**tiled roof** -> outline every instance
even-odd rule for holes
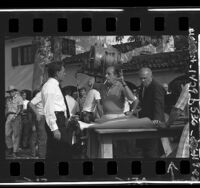
[[[141,68],[144,67],[148,67],[152,69],[153,70],[157,70],[173,68],[185,68],[189,61],[189,55],[188,50],[184,50],[182,51],[168,52],[156,54],[148,55],[142,55],[133,57],[131,61],[122,65],[122,69],[123,68],[125,72],[132,72],[137,71]]]
[[[129,63],[124,63],[122,66],[125,72],[133,72],[137,71],[141,68],[144,67],[148,67],[152,69],[153,70],[157,70],[173,68],[179,68],[183,69],[188,64],[189,58],[189,54],[187,48],[186,50],[171,52],[158,53],[156,54],[144,55],[134,56]],[[67,64],[71,64],[78,63],[82,64],[82,68],[86,71],[87,68],[85,66],[89,59],[89,56],[90,52],[88,51],[83,53],[74,56],[65,58],[64,61]],[[116,48],[122,53],[125,53],[136,48],[140,45],[136,46],[134,45],[134,41],[133,42],[121,44],[115,45],[112,46]]]
[[[81,53],[71,57],[67,57],[62,61],[65,61],[63,62],[67,64],[82,63],[88,60],[90,52],[88,50],[87,52]]]

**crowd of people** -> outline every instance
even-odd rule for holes
[[[140,70],[138,75],[141,82],[136,91],[129,88],[121,72],[117,67],[111,66],[106,68],[105,83],[96,83],[94,77],[90,77],[88,81],[88,90],[84,87],[73,91],[69,88],[62,89],[60,86],[65,75],[65,69],[61,62],[53,62],[48,65],[48,78],[47,82],[43,84],[39,90],[33,92],[33,96],[31,100],[27,100],[25,91],[18,91],[14,86],[10,86],[7,92],[9,95],[6,100],[6,108],[5,139],[7,151],[7,156],[20,157],[20,152],[29,148],[31,157],[46,158],[59,160],[73,157],[73,151],[72,146],[69,141],[71,135],[69,134],[70,130],[65,128],[73,117],[85,123],[100,123],[117,118],[135,117],[140,118],[147,117],[152,120],[155,127],[162,128],[162,126],[169,127],[177,120],[180,115],[187,111],[187,102],[189,99],[189,95],[188,91],[189,85],[186,80],[182,87],[182,91],[178,99],[172,108],[166,108],[166,97],[171,94],[168,90],[168,85],[157,82],[153,77],[151,69],[145,67]],[[161,142],[159,139],[143,139],[136,142],[137,147],[141,148],[143,157],[159,157],[162,155]],[[189,139],[188,122],[186,122],[181,140],[178,147],[177,157],[182,157],[189,156],[189,151],[183,150],[189,143]],[[129,142],[123,140],[114,142],[114,149],[119,150],[124,148],[125,143],[129,148],[133,147]],[[168,117],[164,114],[168,113]]]

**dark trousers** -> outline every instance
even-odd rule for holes
[[[53,133],[50,129],[46,122],[45,124],[47,136],[47,148],[46,159],[48,159],[56,161],[61,161],[69,159],[73,158],[72,157],[72,151],[71,146],[67,143],[62,140],[69,135],[66,134],[65,121],[65,119],[64,112],[57,112],[56,115],[57,121],[56,121],[58,128],[61,133],[61,140],[58,140],[54,138]]]
[[[29,147],[31,134],[32,134],[32,123],[29,121],[28,116],[29,115],[23,115],[21,116],[22,124],[22,132],[21,143],[23,148],[25,148]]]

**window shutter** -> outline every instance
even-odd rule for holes
[[[12,66],[18,66],[19,64],[19,55],[18,57],[19,53],[19,48],[17,47],[13,48],[12,48],[11,54],[12,52]]]
[[[33,64],[33,60],[32,49],[31,45],[29,45],[21,47],[21,64],[24,65]]]
[[[75,41],[76,40],[67,39],[63,39],[62,42],[62,54],[67,55],[68,55],[72,56],[76,54]]]

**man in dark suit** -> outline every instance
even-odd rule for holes
[[[140,102],[141,110],[139,113],[139,118],[147,117],[151,119],[154,122],[164,122],[164,98],[165,92],[163,87],[156,81],[153,78],[151,69],[147,68],[142,68],[139,72],[139,76],[141,81],[141,85],[139,93],[139,98]],[[141,140],[140,144],[143,152],[143,156],[146,157],[159,157],[158,145],[160,144],[160,140],[156,139],[143,139],[145,140]]]

